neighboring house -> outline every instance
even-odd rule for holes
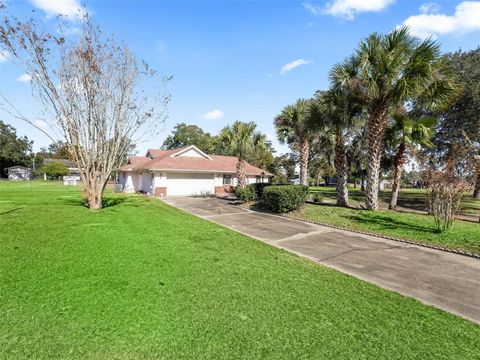
[[[29,168],[22,166],[14,166],[6,168],[9,181],[10,180],[30,180],[32,177],[32,170]]]
[[[76,185],[76,181],[80,181],[80,173],[78,168],[76,164],[70,160],[66,159],[55,159],[47,158],[43,160],[43,164],[46,165],[50,163],[61,163],[69,170],[69,174],[64,177],[65,178],[66,177],[68,181],[74,181]],[[45,173],[44,176],[44,180],[48,179],[47,178]]]
[[[119,181],[125,192],[144,192],[158,196],[193,195],[222,195],[233,192],[237,182],[236,175],[237,157],[230,156],[208,155],[192,145],[184,148],[169,150],[149,149],[145,157],[138,156],[130,157],[126,165],[119,168]],[[263,182],[268,182],[272,174],[266,171],[247,163],[246,172],[248,183]]]

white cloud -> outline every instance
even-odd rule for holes
[[[434,2],[429,2],[431,3],[425,3],[421,5],[419,9],[421,13],[426,14],[438,13],[439,12],[441,8],[439,4]]]
[[[312,63],[313,62],[308,60],[302,59],[297,59],[281,67],[280,74],[285,74],[290,71],[302,65],[304,65]]]
[[[463,34],[480,30],[480,2],[476,1],[465,1],[458,4],[453,15],[448,15],[437,13],[440,9],[422,5],[420,9],[423,13],[418,15],[411,16],[402,23],[409,27],[413,35],[424,38],[431,36],[435,38],[440,35],[450,34],[454,33]]]
[[[81,18],[85,14],[85,10],[78,0],[31,0],[34,6],[35,6],[42,10],[46,13],[48,18],[54,17],[60,14],[65,16],[71,20],[76,20]]]
[[[207,120],[216,120],[221,118],[225,115],[224,114],[221,110],[216,109],[211,111],[210,111],[201,116],[202,119]]]
[[[45,121],[41,120],[36,120],[35,123],[36,126],[40,128],[44,129],[48,127],[48,125]]]
[[[33,79],[32,78],[29,74],[23,74],[18,77],[17,78],[16,80],[20,82],[29,82]]]
[[[303,7],[315,15],[326,14],[347,19],[352,21],[357,13],[372,12],[378,12],[389,6],[394,0],[332,0],[327,3],[325,7],[314,5],[310,3],[304,3]]]
[[[0,51],[0,63],[8,61],[8,53],[5,51]]]

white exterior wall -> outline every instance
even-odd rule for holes
[[[138,179],[139,175],[137,173],[131,172],[124,172],[124,178],[123,176],[124,184],[123,182],[124,188],[124,192],[130,193],[138,191]]]
[[[187,151],[182,153],[182,154],[176,156],[196,157],[198,157],[203,158],[204,156],[197,151],[193,149],[191,149]]]

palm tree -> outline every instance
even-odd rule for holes
[[[293,149],[298,150],[300,157],[300,183],[304,185],[308,185],[308,171],[310,144],[315,134],[315,128],[313,118],[313,113],[312,108],[313,104],[312,100],[306,99],[299,99],[295,104],[284,107],[279,115],[275,117],[274,124],[276,128],[277,136],[281,144],[287,143]]]
[[[236,165],[237,186],[241,188],[245,188],[247,184],[247,180],[245,172],[246,162],[247,158],[254,158],[256,153],[263,151],[266,147],[267,141],[265,135],[256,130],[256,124],[253,122],[247,122],[235,121],[233,124],[222,129],[219,136],[221,141],[228,149],[230,153],[238,157],[237,167]]]
[[[430,39],[422,40],[410,35],[408,27],[400,27],[385,35],[374,33],[361,42],[353,58],[358,67],[356,71],[352,73],[350,68],[338,65],[333,73],[334,82],[350,89],[357,99],[364,107],[368,115],[367,125],[368,155],[367,183],[366,192],[366,209],[378,209],[378,198],[380,167],[380,162],[383,151],[385,129],[391,112],[409,102],[419,103],[433,108],[446,103],[455,93],[456,87],[451,76],[449,76],[437,42]]]
[[[337,177],[336,190],[336,202],[338,206],[348,206],[349,202],[347,185],[349,172],[347,154],[347,142],[348,138],[352,138],[355,127],[355,121],[359,119],[358,115],[361,113],[361,108],[354,100],[347,91],[338,86],[333,88],[324,94],[323,99],[320,100],[323,104],[324,111],[327,118],[328,124],[335,137],[335,151],[334,163]]]
[[[396,154],[394,160],[394,171],[391,198],[389,205],[389,209],[396,209],[399,189],[405,160],[405,153],[408,146],[432,147],[434,145],[431,141],[434,128],[436,124],[436,119],[429,117],[423,117],[416,119],[408,115],[403,111],[399,111],[392,116],[392,122],[387,128],[385,134],[386,144],[390,147],[396,149]]]

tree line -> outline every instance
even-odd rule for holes
[[[439,42],[430,39],[422,40],[412,36],[405,26],[386,34],[373,34],[361,41],[352,55],[332,68],[330,72],[330,87],[324,91],[317,91],[311,99],[299,99],[294,104],[285,106],[274,120],[279,140],[289,145],[292,150],[299,153],[300,179],[302,184],[309,185],[309,166],[317,167],[320,159],[333,166],[336,177],[337,205],[348,206],[348,178],[360,176],[366,180],[366,209],[378,209],[379,182],[384,174],[391,172],[392,186],[390,209],[396,208],[398,193],[406,160],[412,160],[422,171],[422,181],[427,184],[436,178],[432,174],[448,171],[459,184],[471,183],[476,177],[474,196],[480,198],[480,161],[474,159],[480,148],[480,94],[478,85],[480,81],[480,50],[441,55]],[[316,148],[322,149],[313,160],[309,152]]]

